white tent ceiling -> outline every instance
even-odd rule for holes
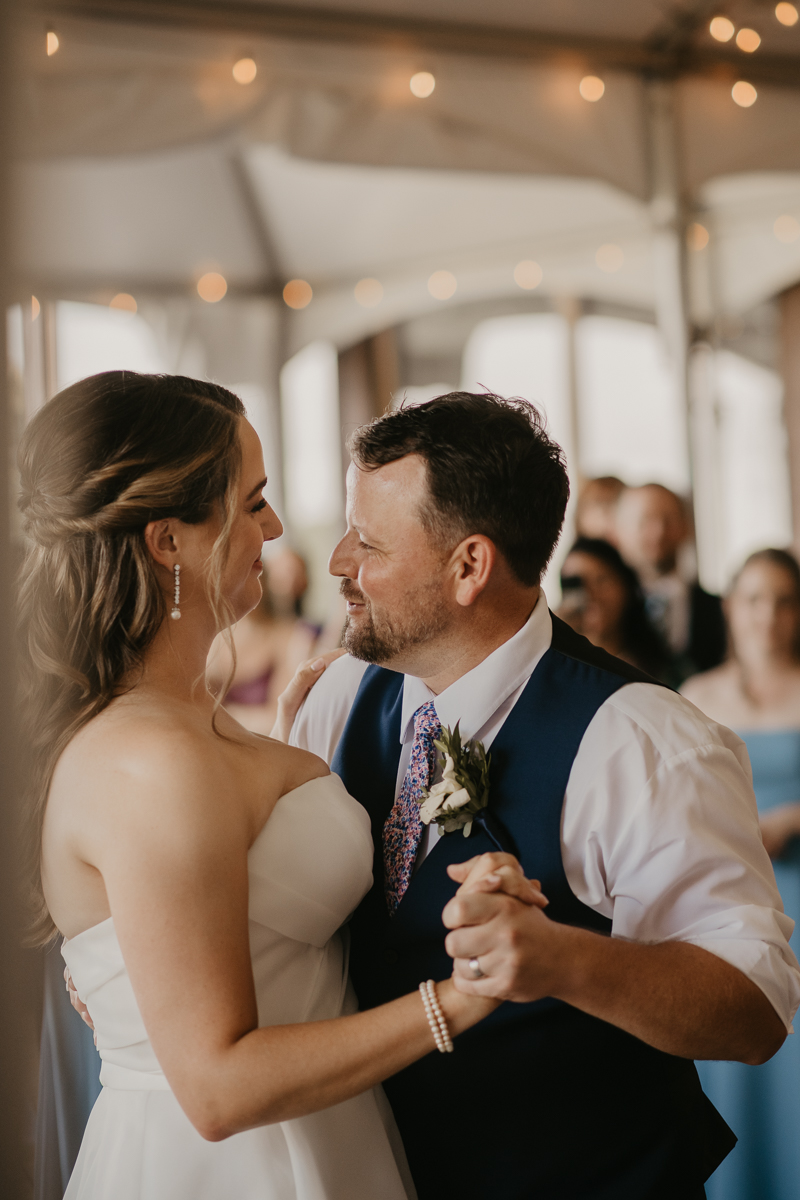
[[[276,293],[291,276],[307,277],[315,291],[312,305],[291,317],[293,345],[323,334],[341,343],[439,305],[425,288],[431,271],[447,268],[459,281],[452,302],[518,295],[512,268],[522,258],[534,258],[544,269],[541,290],[650,309],[655,306],[651,208],[652,166],[647,121],[649,71],[674,78],[682,195],[713,236],[716,297],[705,283],[693,290],[694,319],[707,321],[712,304],[722,313],[736,313],[800,279],[800,242],[781,244],[773,234],[774,220],[786,212],[800,217],[800,95],[800,29],[779,26],[769,5],[741,2],[727,6],[736,23],[756,26],[764,41],[755,56],[720,46],[707,35],[708,3],[497,0],[489,17],[479,0],[352,0],[344,13],[332,0],[287,4],[117,0],[55,1],[44,8],[62,43],[56,56],[44,56],[40,23],[30,30],[21,91],[22,120],[18,265],[21,278],[45,291],[103,296],[117,290],[188,291],[203,270],[220,269],[234,291]],[[352,286],[364,274],[381,279],[385,299],[373,310],[358,308]],[[601,71],[607,91],[596,105],[581,100],[577,82],[589,69]],[[737,108],[729,91],[737,76],[754,80],[760,95],[751,109]],[[407,79],[419,68],[434,72],[437,89],[424,101],[411,96]],[[603,242],[620,245],[625,261],[611,274],[598,268],[594,254]],[[258,78],[245,88],[233,81],[231,65],[245,53],[258,63]]]

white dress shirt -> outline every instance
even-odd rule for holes
[[[748,754],[740,737],[706,717],[686,699],[660,686],[633,682],[622,687],[601,705],[584,734],[569,777],[562,814],[561,849],[567,881],[577,899],[612,920],[612,936],[643,942],[682,940],[701,946],[737,967],[762,989],[789,1030],[800,1000],[800,967],[788,943],[795,922],[785,915],[768,855],[762,846]],[[488,750],[552,639],[552,621],[543,595],[523,629],[436,697],[418,677],[404,676],[397,795],[410,759],[414,711],[432,699],[442,725],[453,727],[459,719],[463,738],[479,738]],[[332,664],[313,688],[295,722],[289,741],[331,762],[367,664],[346,655]],[[440,834],[430,826],[417,857],[419,863]]]

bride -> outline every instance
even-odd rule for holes
[[[69,1200],[400,1200],[414,1192],[379,1082],[435,1049],[436,1012],[415,993],[361,1014],[347,981],[347,952],[340,929],[371,885],[372,849],[368,817],[318,757],[247,732],[215,704],[204,683],[206,656],[216,633],[249,612],[260,600],[261,545],[283,531],[262,493],[266,483],[260,445],[238,398],[219,386],[185,379],[110,372],[73,385],[54,398],[30,423],[21,445],[22,508],[29,545],[21,589],[25,708],[34,764],[30,802],[39,943],[63,934],[63,956],[95,1028],[103,1082],[66,1195]],[[459,994],[448,979],[437,986],[442,1020],[456,1036],[493,1011],[495,1001]],[[431,1121],[420,1096],[420,1119]]]

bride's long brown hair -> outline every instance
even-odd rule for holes
[[[33,905],[32,943],[45,944],[56,932],[42,889],[40,862],[42,822],[55,763],[73,735],[138,678],[145,654],[167,613],[167,600],[144,540],[144,528],[151,521],[172,517],[194,525],[219,512],[222,526],[209,559],[208,596],[220,628],[228,624],[220,584],[235,507],[241,463],[237,421],[245,412],[240,399],[220,386],[177,376],[158,376],[116,371],[90,377],[60,392],[31,420],[20,446],[21,508],[28,543],[18,590],[23,721],[28,753],[27,842]]]

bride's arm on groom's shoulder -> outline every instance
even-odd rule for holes
[[[436,1049],[420,994],[414,993],[379,1008],[332,1020],[259,1028],[248,933],[248,850],[279,796],[325,769],[310,756],[273,743],[259,811],[242,802],[225,756],[200,736],[154,727],[128,746],[147,744],[147,753],[124,753],[110,744],[103,751],[94,776],[100,781],[83,854],[102,876],[121,949],[147,1032],[167,1080],[188,1117],[205,1138],[216,1141],[248,1128],[285,1120],[332,1106],[360,1093]],[[496,1008],[496,1000],[461,995],[450,980],[439,985],[439,999],[454,1037]]]
[[[276,721],[271,733],[272,738],[288,744],[294,722],[308,694],[322,676],[330,663],[341,657],[347,652],[340,648],[326,652],[304,662],[298,667],[291,681],[278,698],[278,709]]]

